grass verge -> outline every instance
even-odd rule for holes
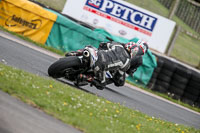
[[[199,65],[200,61],[200,52],[199,54],[200,48],[200,41],[195,39],[188,36],[183,33],[180,33],[180,34],[177,39],[176,42],[177,42],[172,51],[171,56],[187,64],[190,64],[191,66],[195,66],[195,67]]]
[[[172,123],[148,116],[140,112],[135,111],[117,103],[114,103],[105,99],[82,91],[56,81],[52,79],[37,76],[24,71],[13,68],[0,63],[0,86],[1,90],[21,99],[23,101],[41,109],[46,112],[68,124],[72,125],[77,128],[84,132],[90,133],[99,132],[109,133],[112,132],[120,133],[125,132],[127,133],[132,132],[142,132],[165,133],[174,133],[178,132],[191,133],[200,133],[200,130],[185,126]]]

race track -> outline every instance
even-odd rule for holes
[[[0,133],[81,133],[81,131],[77,131],[79,130],[73,128],[50,116],[41,111],[30,106],[16,99],[1,91],[0,92]]]
[[[175,123],[182,124],[195,127],[200,129],[200,114],[187,110],[169,102],[164,101],[135,89],[132,89],[127,86],[121,87],[116,87],[112,85],[109,85],[108,88],[101,91],[96,89],[92,87],[87,86],[82,88],[84,90],[103,97],[114,102],[119,102],[130,108],[138,110],[148,115],[160,118],[164,120],[170,121]],[[8,65],[23,69],[26,71],[43,76],[47,76],[47,70],[50,64],[57,60],[55,57],[50,56],[38,51],[32,49],[10,40],[2,37],[0,37],[0,61],[6,62]],[[8,118],[2,117],[2,114],[6,114],[0,112],[0,119],[11,119],[9,115]],[[9,37],[13,38],[10,34]],[[1,98],[0,101],[1,104]]]

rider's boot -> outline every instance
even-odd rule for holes
[[[97,89],[102,90],[105,88],[105,84],[100,82],[99,80],[94,79],[91,83],[90,87],[91,86],[93,86],[94,85]]]
[[[83,74],[79,74],[77,77],[77,78],[76,82],[73,83],[77,86],[81,86],[88,85],[88,81],[89,81],[91,77],[87,76]]]

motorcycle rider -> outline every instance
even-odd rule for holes
[[[126,75],[126,71],[129,74],[133,73],[141,64],[142,66],[142,55],[144,55],[148,49],[148,44],[140,40],[135,43],[136,42],[130,42],[126,44],[115,42],[101,43],[99,47],[99,50],[97,54],[98,56],[98,60],[97,60],[93,69],[95,74],[96,79],[93,80],[92,85],[96,86],[97,89],[104,89],[104,88],[106,84],[106,71],[110,71],[115,70],[116,72],[114,76],[112,78],[113,81],[116,86],[123,86],[125,82]]]
[[[93,67],[94,72],[96,78],[92,81],[91,85],[94,85],[96,88],[101,90],[104,89],[108,79],[106,77],[106,71],[114,71],[114,74],[112,78],[111,78],[113,83],[117,86],[123,86],[125,82],[126,74],[130,74],[134,73],[139,66],[142,65],[142,55],[144,55],[148,49],[148,44],[140,40],[132,42],[125,44],[113,41],[104,43],[100,43],[97,54],[98,58]],[[78,55],[82,53],[81,51],[76,51],[78,52],[72,52],[65,55],[68,56],[74,54]]]

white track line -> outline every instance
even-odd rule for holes
[[[33,43],[30,43],[21,39],[6,32],[4,32],[0,30],[0,36],[12,41],[16,42],[22,45],[30,48],[40,52],[47,55],[58,59],[59,58],[63,57],[59,55],[47,50],[32,44]],[[174,105],[178,107],[188,111],[194,113],[198,115],[200,115],[200,113],[190,109],[178,104],[172,102],[166,99],[151,93],[146,91],[139,88],[126,83],[125,86],[126,86],[132,89],[140,92],[150,96],[166,102]]]

